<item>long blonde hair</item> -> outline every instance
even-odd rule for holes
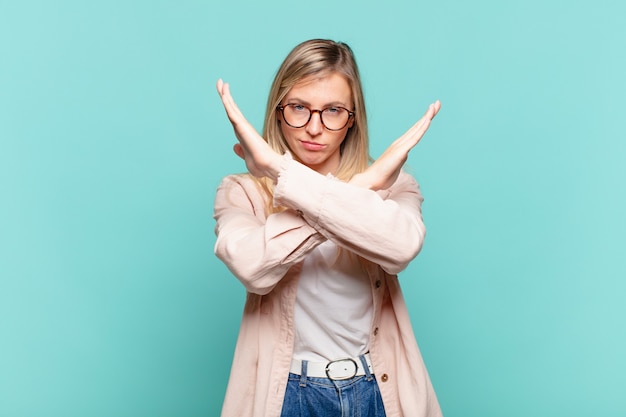
[[[306,77],[315,76],[322,76],[329,73],[336,72],[344,76],[350,87],[353,101],[354,123],[348,130],[341,146],[341,157],[339,167],[333,175],[342,181],[347,181],[356,174],[364,171],[370,162],[366,112],[361,81],[355,58],[351,48],[345,43],[321,39],[314,39],[300,43],[287,56],[280,67],[274,79],[267,102],[263,133],[262,135],[271,147],[282,156],[289,148],[280,128],[277,112],[277,107],[293,86]],[[268,200],[268,213],[282,210],[272,206],[273,192],[273,183],[266,178],[257,179],[263,191],[267,192]]]

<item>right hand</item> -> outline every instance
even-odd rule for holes
[[[233,148],[234,152],[245,161],[248,170],[254,177],[267,177],[274,181],[277,180],[281,159],[281,155],[274,151],[247,120],[239,109],[230,93],[229,85],[220,79],[216,86],[227,114],[239,143],[235,144]]]

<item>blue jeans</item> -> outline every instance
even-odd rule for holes
[[[385,417],[384,407],[376,379],[365,365],[366,376],[358,376],[345,380],[333,380],[326,378],[314,378],[306,376],[306,361],[303,361],[303,370],[301,375],[290,373],[288,381],[282,410],[281,417]]]

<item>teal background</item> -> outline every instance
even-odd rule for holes
[[[244,300],[243,288],[213,255],[212,197],[222,175],[245,170],[231,149],[235,139],[213,86],[223,76],[245,114],[260,129],[270,82],[282,58],[300,41],[317,36],[349,42],[358,57],[366,92],[374,157],[418,119],[430,102],[439,98],[444,105],[426,137],[411,154],[407,164],[422,186],[428,237],[421,255],[400,275],[417,337],[445,416],[626,416],[626,290],[624,261],[626,148],[623,124],[626,112],[625,3],[618,1],[427,1],[373,3],[358,1],[281,2],[207,1],[0,1],[0,416],[217,416],[220,411]]]

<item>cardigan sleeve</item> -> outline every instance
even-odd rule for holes
[[[269,293],[283,277],[291,266],[301,261],[307,253],[327,239],[312,227],[295,210],[287,210],[265,216],[265,201],[255,181],[246,175],[232,175],[223,179],[217,191],[214,206],[215,230],[217,237],[215,245],[215,254],[243,284],[249,292],[263,295]]]
[[[398,274],[421,250],[425,234],[421,211],[422,198],[417,182],[409,174],[402,172],[394,185],[389,189],[377,192],[352,185],[318,173],[286,155],[274,191],[274,205],[287,207],[286,210],[265,216],[266,203],[255,181],[246,175],[234,175],[226,177],[218,188],[215,201],[216,236],[215,253],[250,292],[263,295],[269,293],[279,282],[290,268],[304,259],[307,253],[327,239],[352,252],[380,266],[389,274]]]
[[[425,236],[425,227],[422,219],[421,204],[423,200],[417,183],[414,178],[405,172],[401,172],[399,178],[390,189],[377,192],[352,185],[338,180],[331,176],[324,176],[293,160],[289,160],[287,169],[282,171],[274,191],[275,204],[283,205],[301,213],[308,224],[328,239],[370,261],[379,265],[389,274],[398,274],[420,252]]]

